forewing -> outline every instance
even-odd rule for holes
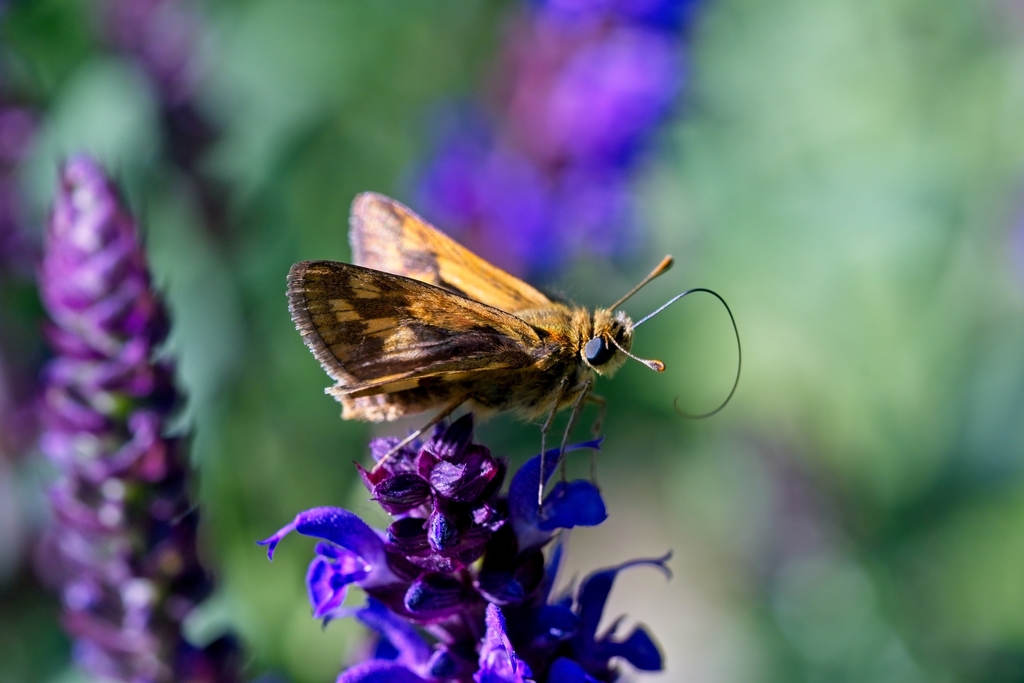
[[[354,265],[329,261],[308,261],[295,264],[288,275],[288,294],[291,314],[306,343],[327,372],[339,384],[331,391],[336,395],[385,393],[415,386],[418,378],[505,368],[526,367],[531,361],[530,350],[541,343],[533,328],[512,315],[420,281]]]
[[[433,227],[405,206],[394,200],[376,193],[362,193],[353,200],[350,221],[350,239],[354,263],[365,267],[405,276],[462,294],[471,299],[508,312],[549,307],[552,301],[526,283],[484,260]]]

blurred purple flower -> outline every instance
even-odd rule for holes
[[[386,531],[376,531],[351,512],[337,508],[317,508],[298,514],[295,520],[264,541],[271,559],[280,541],[292,531],[321,539],[305,579],[314,617],[325,621],[352,614],[378,635],[374,655],[341,673],[338,683],[406,682],[521,683],[531,680],[561,683],[616,680],[619,671],[610,660],[621,657],[640,670],[660,670],[662,660],[649,634],[640,626],[624,639],[615,638],[614,629],[598,637],[597,627],[616,574],[627,567],[648,563],[664,570],[668,557],[637,561],[590,575],[577,589],[551,596],[563,549],[557,542],[545,558],[544,550],[560,529],[601,524],[607,516],[599,491],[589,481],[557,482],[538,509],[536,495],[541,475],[539,455],[516,471],[505,494],[501,492],[507,466],[483,446],[472,442],[472,416],[468,415],[436,431],[430,439],[401,449],[374,471],[359,470],[374,499],[395,519]],[[347,609],[342,606],[349,585],[357,585],[370,596],[364,608]],[[371,451],[378,462],[397,442],[393,438],[371,441]],[[543,478],[546,483],[558,465],[556,448],[545,457]],[[596,440],[574,448],[597,448]]]
[[[531,269],[551,269],[563,260],[563,247],[554,229],[551,183],[529,159],[513,149],[493,146],[483,131],[472,134],[456,134],[448,138],[422,179],[420,189],[421,201],[433,220],[456,234],[467,246],[505,269],[516,273]],[[469,113],[451,125],[458,129],[473,128],[478,118]]]
[[[154,360],[156,350],[166,337],[167,321],[163,305],[153,290],[135,222],[98,165],[87,157],[74,157],[63,166],[53,212],[46,233],[43,261],[39,272],[41,296],[53,323],[47,331],[56,355],[44,371],[45,405],[41,447],[60,472],[50,494],[55,521],[40,558],[40,572],[60,583],[64,607],[63,624],[73,639],[76,663],[95,676],[123,681],[211,683],[237,680],[235,645],[227,636],[200,650],[183,639],[180,625],[192,609],[211,592],[212,584],[197,557],[197,514],[187,495],[188,459],[184,441],[164,436],[168,417],[178,400],[169,363]]]
[[[679,31],[691,17],[698,3],[694,0],[533,0],[532,5],[566,21],[584,22],[610,18],[618,21],[631,22],[668,31]]]
[[[199,5],[182,0],[100,0],[96,4],[102,29],[109,45],[133,61],[152,84],[159,97],[161,121],[166,139],[164,147],[170,157],[187,175],[201,207],[207,228],[216,234],[226,228],[228,191],[202,169],[204,158],[220,136],[219,128],[203,111],[196,97],[204,72],[204,43],[209,41],[209,33]]]
[[[38,438],[37,404],[39,399],[38,373],[44,352],[42,341],[38,332],[40,324],[34,279],[37,245],[27,228],[26,205],[19,183],[20,166],[31,152],[37,126],[37,114],[32,108],[15,102],[10,96],[11,86],[0,74],[0,162],[0,297],[4,302],[0,309],[0,490],[0,583],[22,567],[37,539],[40,525],[31,496],[24,495],[23,471],[17,462],[31,451]]]
[[[427,164],[418,186],[419,200],[427,215],[486,257],[514,272],[549,271],[575,254],[590,253],[606,257],[630,251],[636,235],[630,179],[656,128],[670,111],[683,83],[682,32],[696,4],[694,0],[551,0],[534,4],[510,34],[495,82],[501,83],[497,100],[486,115],[480,111],[462,112],[443,134],[433,160]]]
[[[132,55],[154,82],[163,98],[170,103],[177,105],[191,98],[199,77],[199,51],[202,29],[200,17],[194,9],[180,0],[102,0],[99,5],[103,20],[103,27],[110,43],[123,52]]]
[[[12,268],[28,270],[31,255],[25,235],[24,227],[23,204],[16,175],[18,166],[28,154],[34,138],[36,123],[34,114],[28,108],[0,104],[0,269]]]
[[[0,287],[7,302],[15,301],[22,290],[28,296],[35,296],[29,289],[33,284],[33,266],[36,255],[35,244],[29,239],[26,227],[25,208],[17,177],[20,164],[30,153],[37,123],[35,113],[27,107],[0,102]],[[36,438],[35,402],[38,398],[36,359],[40,350],[35,330],[39,322],[31,316],[21,315],[12,306],[0,311],[0,394],[0,458],[18,456],[27,451]],[[18,548],[10,548],[12,554],[18,555]]]
[[[672,38],[652,30],[632,27],[616,27],[595,43],[581,47],[563,66],[553,85],[543,111],[538,113],[553,148],[547,152],[551,161],[564,158],[573,166],[596,168],[621,166],[629,163],[644,139],[644,134],[658,123],[674,99],[681,73],[676,54],[677,46]]]

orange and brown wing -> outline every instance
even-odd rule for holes
[[[288,275],[289,309],[305,342],[337,385],[329,391],[340,399],[345,396],[367,396],[404,391],[415,387],[425,378],[528,366],[532,361],[531,352],[541,341],[532,327],[512,315],[429,284],[398,275],[333,261],[308,261],[295,264]]]
[[[405,276],[455,292],[503,311],[512,312],[549,307],[552,302],[538,290],[481,258],[436,229],[399,202],[377,193],[362,193],[353,200],[350,221],[350,238],[353,262],[365,267]]]

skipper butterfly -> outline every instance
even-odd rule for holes
[[[531,286],[472,253],[396,201],[376,193],[362,193],[353,202],[349,227],[353,264],[330,261],[305,261],[293,265],[288,276],[289,309],[305,342],[335,384],[326,391],[342,403],[342,418],[384,422],[430,410],[440,411],[421,428],[408,436],[378,463],[463,406],[481,414],[512,410],[527,419],[543,419],[542,446],[556,412],[568,407],[573,410],[562,443],[562,448],[585,403],[597,404],[603,417],[605,401],[591,392],[596,377],[614,375],[628,356],[661,373],[664,363],[636,357],[630,352],[635,328],[679,298],[695,290],[682,293],[636,324],[618,307],[643,286],[670,268],[673,258],[667,257],[641,282],[612,306],[593,310],[554,301]]]

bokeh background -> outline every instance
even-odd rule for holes
[[[744,373],[734,401],[711,420],[685,421],[673,410],[708,411],[727,394],[737,358],[728,317],[711,297],[689,297],[640,329],[633,351],[669,365],[660,376],[633,362],[599,388],[611,404],[598,476],[611,513],[604,526],[572,533],[568,575],[672,549],[673,580],[638,571],[617,583],[610,612],[647,623],[664,648],[667,670],[644,680],[720,683],[765,681],[1024,682],[1024,5],[1010,0],[703,0],[689,7],[671,46],[686,67],[669,109],[632,162],[624,188],[635,210],[618,238],[599,235],[509,266],[580,303],[607,306],[668,252],[677,266],[624,306],[637,318],[688,286],[713,287],[730,302],[744,340]],[[415,207],[427,202],[422,179],[469,102],[499,102],[509,50],[532,6],[510,0],[232,0],[92,3],[85,0],[11,0],[0,4],[0,192],[7,240],[0,293],[0,403],[8,417],[0,447],[0,682],[83,680],[70,669],[56,602],[33,573],[33,547],[47,521],[43,490],[51,473],[34,450],[31,411],[34,376],[44,359],[32,265],[60,159],[79,149],[95,153],[115,175],[143,224],[152,265],[174,315],[171,347],[189,403],[181,428],[191,430],[208,565],[217,573],[220,590],[188,626],[198,641],[232,629],[247,645],[247,674],[305,683],[332,680],[359,643],[358,627],[341,620],[323,631],[310,617],[302,581],[312,542],[289,539],[271,565],[255,543],[309,506],[338,505],[373,514],[350,463],[361,458],[370,433],[398,433],[414,423],[379,428],[340,421],[324,375],[295,332],[286,309],[283,280],[291,263],[305,258],[347,259],[347,206],[359,190],[383,191]],[[501,416],[481,426],[480,438],[517,462],[537,451],[538,429]],[[494,254],[524,239],[513,223],[477,242]]]

